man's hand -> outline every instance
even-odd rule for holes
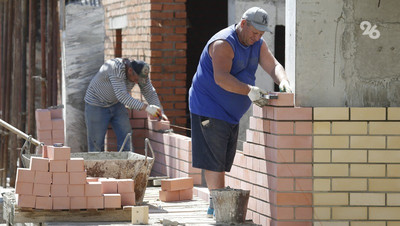
[[[293,93],[292,92],[292,91],[290,87],[289,81],[285,79],[286,80],[282,80],[279,85],[279,88],[281,92]]]
[[[264,97],[262,96],[267,93],[266,92],[258,87],[254,86],[250,86],[249,84],[250,90],[248,94],[248,96],[252,102],[256,101]]]
[[[158,118],[162,116],[162,112],[160,108],[158,106],[154,105],[148,105],[145,110],[146,110],[147,113],[153,117],[157,117]]]

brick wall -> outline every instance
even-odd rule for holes
[[[187,125],[186,112],[187,104],[186,95],[187,91],[186,86],[186,50],[187,46],[186,41],[186,0],[104,0],[106,37],[105,46],[105,59],[113,58],[116,44],[116,30],[110,29],[109,24],[110,18],[126,15],[128,18],[128,26],[122,29],[122,56],[131,58],[144,60],[150,64],[150,76],[153,84],[158,94],[166,114],[172,124],[183,126]],[[139,88],[136,86],[132,91],[132,95],[136,98],[144,100],[141,96]],[[176,131],[182,133],[187,131]]]
[[[320,222],[322,226],[327,221],[339,223],[346,225],[399,225],[400,198],[400,151],[400,108],[388,107],[390,108],[314,108],[314,148],[313,152],[314,192],[313,196],[314,212],[314,222]]]
[[[249,120],[249,128],[246,133],[246,141],[243,145],[243,151],[238,151],[231,172],[226,174],[226,185],[251,191],[248,207],[247,218],[252,219],[254,223],[265,225],[311,225],[313,214],[312,206],[313,202],[312,190],[313,186],[312,173],[312,108],[303,108],[293,107],[293,94],[279,94],[279,99],[270,101],[270,105],[262,108],[253,104],[253,115]]]
[[[231,172],[226,174],[226,185],[251,191],[248,207],[247,218],[258,224],[265,225],[308,225],[341,225],[345,226],[378,225],[400,225],[400,153],[400,107],[378,108],[355,108],[338,107],[324,108],[320,107],[310,108],[293,106],[293,94],[279,94],[279,99],[271,101],[269,106],[261,107],[253,105],[253,110],[242,151],[238,149]],[[157,145],[156,163],[153,170],[172,177],[179,177],[183,170],[177,166],[176,161],[191,161],[189,156],[183,157],[176,140],[171,147],[171,138],[176,136],[172,133],[165,134],[150,132],[149,135]],[[180,137],[185,140],[190,138]]]

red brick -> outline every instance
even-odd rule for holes
[[[292,207],[274,207],[272,208],[271,209],[271,217],[275,218],[276,219],[283,220],[294,219],[294,208]],[[266,202],[264,205],[268,205]]]
[[[48,146],[48,155],[50,160],[69,160],[70,158],[71,148],[66,146],[60,147]]]
[[[137,128],[145,128],[145,119],[130,119],[130,123],[132,128],[136,129]]]
[[[298,136],[280,135],[266,134],[267,146],[277,148],[311,148],[312,146],[312,136]]]
[[[278,120],[312,120],[312,108],[300,107],[289,108],[271,107],[267,107],[267,110],[271,108],[272,112],[268,112],[267,113],[268,117],[268,118]]]
[[[132,118],[140,118],[147,119],[147,112],[145,111],[139,111],[132,109]]]
[[[112,178],[99,178],[99,182],[101,182],[102,186],[102,193],[105,194],[114,194],[118,193],[118,183],[116,179]]]
[[[178,178],[161,180],[161,189],[164,191],[171,191],[182,190],[186,189],[193,188],[193,178],[189,177],[185,177],[187,178]]]
[[[170,129],[170,122],[168,121],[163,121],[165,120],[160,121],[156,120],[148,120],[148,128],[151,130],[158,131],[162,130],[166,130]]]
[[[173,191],[166,191],[160,190],[159,193],[159,199],[164,202],[177,201],[181,200],[179,198],[180,191],[179,190]]]
[[[16,179],[17,182],[24,182],[33,183],[34,181],[35,175],[35,171],[25,168],[17,168]]]
[[[64,120],[62,119],[52,119],[51,121],[52,125],[52,129],[55,130],[63,130],[64,132]]]
[[[51,114],[49,110],[47,109],[36,109],[35,113],[35,117],[36,121],[50,121],[51,119]]]
[[[72,196],[74,197],[70,197],[70,209],[87,209],[87,205],[86,204],[87,198],[83,196],[77,197],[79,196]]]
[[[38,209],[51,210],[52,208],[52,198],[50,197],[42,197],[38,196],[36,197],[35,208]]]
[[[96,180],[97,182],[97,179],[86,178],[87,176],[87,172],[85,171],[83,172],[70,172],[70,176],[69,183],[72,184],[86,184],[86,182],[90,182],[92,180]]]
[[[58,109],[50,109],[51,119],[62,119],[63,117],[62,109],[60,108],[56,108]]]
[[[104,197],[102,196],[88,196],[87,199],[87,209],[103,209],[104,207]]]
[[[38,140],[42,142],[45,141],[51,141],[52,139],[52,130],[37,130],[37,134]],[[45,144],[47,144],[46,142]]]
[[[48,131],[53,129],[52,122],[51,120],[36,120],[36,127],[38,131]]]
[[[85,185],[83,184],[69,184],[68,187],[68,196],[72,197],[76,197],[85,196]]]
[[[87,182],[98,182],[99,178],[97,177],[86,177],[86,182],[84,184]]]
[[[49,171],[49,159],[40,157],[31,157],[30,162],[30,170],[39,171],[45,171],[45,172]]]
[[[312,175],[312,165],[310,164],[277,164],[277,176],[280,177],[311,177]]]
[[[16,202],[18,207],[33,208],[35,208],[36,196],[30,195],[25,195],[17,194],[16,197]]]
[[[68,185],[66,184],[52,184],[50,190],[50,195],[53,197],[67,197],[68,195]]]
[[[296,150],[295,153],[295,162],[305,162],[309,163],[312,162],[312,150]]]
[[[53,140],[58,139],[62,139],[63,141],[64,137],[64,130],[62,129],[63,130],[59,129],[57,130],[53,129],[52,132],[52,138]]]
[[[277,193],[276,195],[277,205],[305,205],[309,206],[312,205],[312,193]]]
[[[295,210],[295,218],[301,220],[311,220],[313,216],[313,208],[311,207],[296,207]]]
[[[67,172],[83,172],[85,170],[84,165],[84,159],[82,158],[72,158],[69,160],[67,160]]]
[[[179,190],[179,200],[192,200],[193,198],[193,188],[188,188],[190,189]]]
[[[64,138],[62,137],[58,137],[60,138],[57,137],[55,138],[53,138],[52,141],[53,144],[58,143],[60,144],[65,142]]]
[[[312,132],[312,122],[295,122],[295,133],[298,134],[304,135],[305,134],[310,134],[311,136]]]
[[[66,172],[67,162],[66,160],[49,160],[50,164],[49,163],[50,167],[50,172]]]
[[[52,174],[53,178],[52,183],[55,184],[69,184],[69,177],[70,177],[68,172],[55,172],[53,173]]]
[[[132,206],[136,204],[135,201],[135,193],[133,192],[129,192],[131,193],[119,193],[121,196],[121,205],[124,206]]]
[[[294,94],[292,93],[285,93],[277,92],[273,92],[270,94],[278,95],[278,99],[270,99],[268,104],[274,106],[294,106]]]
[[[42,153],[41,153],[43,158],[48,158],[48,153],[47,149],[48,145],[43,145],[41,151],[42,149]]]
[[[34,182],[36,183],[45,184],[51,184],[52,182],[52,173],[50,172],[38,171],[37,170],[34,178]]]
[[[119,194],[104,194],[104,208],[121,208],[121,195]]]
[[[15,190],[16,194],[27,195],[32,195],[33,193],[33,183],[29,183],[16,181],[18,182],[15,185]]]
[[[39,139],[40,141],[41,142],[45,144],[46,146],[51,145],[53,144],[53,140],[51,138],[47,140]],[[46,156],[41,155],[43,156],[41,157],[48,158],[47,153],[48,152],[45,152]]]
[[[134,189],[135,187],[134,180],[130,179],[119,179],[117,180],[118,188],[118,193],[128,193],[135,192]]]
[[[292,122],[288,122],[274,121],[270,121],[270,132],[276,134],[293,134],[294,130],[294,123]]]
[[[102,196],[102,186],[101,182],[87,182],[89,183],[85,184],[85,195],[88,196]]]
[[[50,196],[51,189],[51,185],[49,184],[44,184],[34,183],[33,188],[33,195],[46,197]]]
[[[52,197],[53,201],[53,209],[56,210],[70,209],[70,197]]]

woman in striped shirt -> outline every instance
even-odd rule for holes
[[[168,119],[163,112],[158,96],[148,76],[149,71],[149,67],[144,61],[131,61],[127,59],[119,58],[115,58],[107,61],[103,64],[91,81],[87,89],[85,97],[85,120],[87,128],[88,152],[99,152],[104,151],[104,139],[110,122],[117,137],[118,150],[120,150],[126,135],[131,132],[131,127],[126,107],[140,111],[144,110],[149,114],[151,118]],[[130,95],[131,90],[135,84],[138,84],[142,94],[149,104],[144,103]],[[130,144],[127,142],[123,149],[125,151],[129,151]]]

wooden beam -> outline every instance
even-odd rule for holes
[[[41,86],[41,108],[46,108],[47,106],[47,101],[46,80],[46,0],[41,0],[40,3],[40,9],[41,17],[40,15],[41,25],[41,58],[42,64],[41,71],[42,75]]]
[[[28,80],[27,85],[28,93],[27,100],[28,104],[27,115],[27,130],[26,128],[27,133],[34,136],[35,134],[35,116],[34,118],[35,112],[35,92],[36,88],[35,86],[36,82],[34,78],[36,70],[36,32],[37,26],[36,28],[37,4],[37,0],[30,0],[29,3],[29,53]]]

